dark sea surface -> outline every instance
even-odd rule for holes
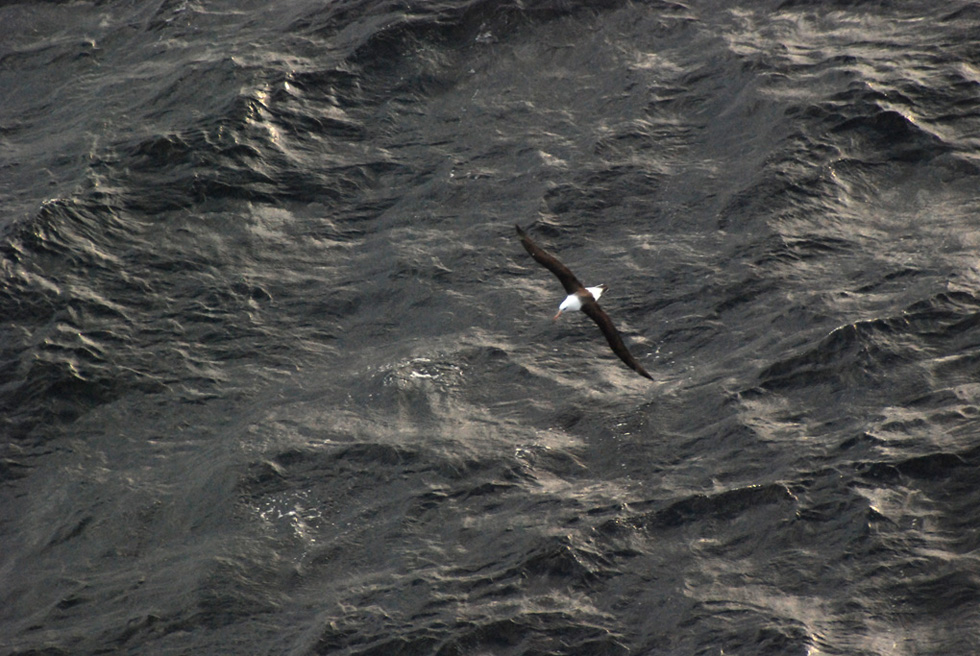
[[[0,654],[506,655],[964,655],[980,652],[980,4],[962,1],[836,0],[632,2],[99,0],[1,3],[0,15]],[[550,321],[565,292],[520,246],[515,222],[590,284],[610,284],[602,302],[654,384],[622,365],[590,319],[578,312]]]

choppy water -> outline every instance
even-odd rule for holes
[[[980,45],[980,8],[969,2],[417,2],[120,2],[4,4],[0,9],[0,647],[3,654],[679,655],[684,654],[976,654],[980,649],[980,420]],[[549,321],[563,295],[557,281],[528,257],[514,236],[517,222],[591,284],[611,285],[602,302],[656,385],[622,366],[584,315]]]

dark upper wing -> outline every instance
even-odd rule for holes
[[[625,345],[620,335],[609,317],[592,297],[584,300],[582,311],[592,318],[602,331],[614,353],[618,355],[622,361],[639,374],[649,379],[654,380],[652,376],[635,360]]]
[[[535,244],[520,227],[515,225],[517,232],[526,251],[539,263],[551,271],[560,281],[568,294],[572,294],[584,287],[572,272],[554,256],[548,253]]]

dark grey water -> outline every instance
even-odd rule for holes
[[[311,2],[111,2],[2,4],[0,16],[0,646],[2,654],[681,655],[972,655],[980,652],[980,293],[980,10],[969,2]],[[528,257],[513,234],[517,222],[590,284],[609,283],[602,302],[655,385],[625,368],[584,315],[549,321],[563,296],[557,281]]]

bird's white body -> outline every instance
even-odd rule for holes
[[[598,300],[605,290],[607,288],[605,284],[597,287],[588,287],[586,288],[592,295],[595,300]]]
[[[583,305],[582,298],[577,294],[569,294],[560,305],[558,313],[555,318],[566,311],[572,311],[581,310]],[[585,288],[592,296],[597,301],[605,290],[605,286],[598,286],[596,287],[589,287]]]

